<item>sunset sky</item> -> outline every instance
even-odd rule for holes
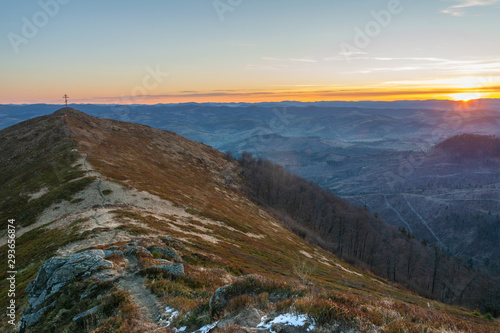
[[[113,103],[244,102],[274,101],[447,99],[500,98],[500,0],[361,0],[357,1],[325,0],[184,0],[180,1],[152,0],[147,1],[47,0],[31,1],[2,1],[0,15],[0,103],[63,103],[61,98],[66,92],[73,103]]]

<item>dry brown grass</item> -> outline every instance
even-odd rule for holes
[[[114,264],[116,270],[118,270],[125,269],[125,268],[127,265],[127,263],[122,255],[116,254],[112,254],[104,258],[110,261]]]

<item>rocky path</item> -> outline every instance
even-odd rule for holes
[[[123,290],[130,292],[132,300],[139,308],[143,318],[149,321],[156,322],[163,311],[162,310],[163,308],[155,296],[146,288],[145,284],[145,277],[140,276],[136,274],[123,276],[116,285]]]
[[[94,171],[93,169],[89,168],[87,161],[88,157],[88,153],[85,153],[85,158],[83,162],[83,166],[87,174],[87,176],[92,176],[90,172],[93,172],[98,181],[96,187],[98,193],[101,199],[101,205],[100,203],[101,208],[105,207],[106,201],[106,199],[102,191],[102,179],[99,174]],[[91,218],[95,221],[96,224],[103,227],[108,227],[99,222],[97,218],[97,214],[98,210],[96,208],[94,214]],[[118,233],[118,232],[115,228],[114,231],[114,235],[112,236],[111,241],[113,241],[116,237]],[[76,142],[75,145],[76,147]]]

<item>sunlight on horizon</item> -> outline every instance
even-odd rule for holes
[[[483,93],[457,93],[455,94],[450,94],[449,96],[455,101],[462,101],[466,102],[471,100],[478,99],[485,97],[485,94]]]

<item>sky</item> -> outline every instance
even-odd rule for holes
[[[253,102],[290,100],[301,101],[415,100],[432,99],[468,100],[478,98],[500,98],[500,23],[500,0],[263,0],[136,0],[29,0],[17,1],[9,0],[0,3],[0,104],[49,103],[63,103],[62,95],[68,94],[70,103],[139,104],[194,102]]]

